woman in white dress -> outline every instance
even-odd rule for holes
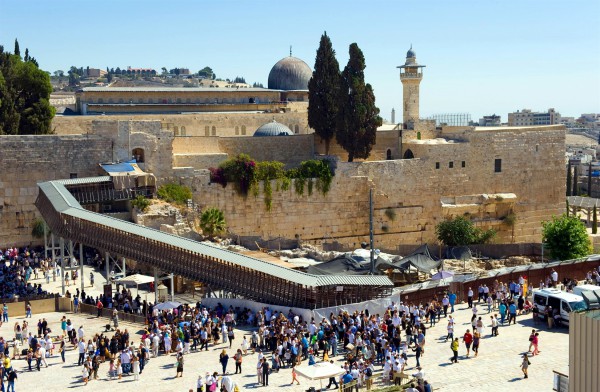
[[[140,363],[137,357],[135,355],[132,360],[133,362],[132,364],[134,376],[134,380],[139,380],[140,368]]]
[[[244,355],[247,355],[247,352],[249,348],[249,344],[246,338],[246,336],[243,337],[242,346],[241,344],[242,350]]]

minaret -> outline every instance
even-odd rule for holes
[[[422,69],[426,65],[419,65],[416,61],[416,55],[411,46],[407,53],[405,65],[396,67],[400,69],[400,79],[403,85],[403,121],[405,129],[414,129],[414,125],[419,119],[419,86],[423,76]]]

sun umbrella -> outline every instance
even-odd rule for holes
[[[177,308],[182,305],[181,304],[181,303],[173,301],[167,301],[169,302],[159,303],[154,306],[154,309],[161,310],[168,310],[172,309]]]
[[[437,274],[432,275],[431,279],[434,280],[439,280],[449,278],[453,276],[454,274],[453,272],[444,270],[442,270],[436,273]]]
[[[307,378],[311,380],[319,380],[322,388],[322,380],[327,379],[331,377],[336,377],[344,373],[344,369],[337,365],[327,362],[320,362],[313,365],[296,366],[296,373]]]

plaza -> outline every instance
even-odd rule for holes
[[[534,325],[530,314],[517,317],[516,325],[500,326],[498,337],[490,337],[491,329],[488,322],[481,341],[479,356],[466,358],[466,351],[461,340],[458,364],[450,364],[451,353],[449,342],[445,342],[447,321],[444,317],[434,326],[427,329],[425,354],[420,361],[428,381],[439,391],[504,391],[525,390],[552,391],[553,369],[568,375],[568,330],[564,328],[549,330],[542,322],[535,326],[540,333],[540,355],[530,358],[529,378],[524,380],[520,367],[522,353],[526,352],[529,346],[528,337]],[[219,354],[225,348],[231,358],[240,345],[243,335],[250,337],[251,329],[237,329],[235,343],[231,350],[227,342],[209,346],[209,350],[200,352],[193,351],[185,356],[183,378],[175,378],[175,355],[163,355],[149,360],[138,381],[133,381],[133,375],[125,376],[120,380],[110,380],[108,376],[108,362],[101,364],[98,374],[100,380],[92,380],[85,387],[81,375],[82,368],[77,365],[78,352],[67,343],[66,362],[63,364],[57,352],[48,361],[49,368],[42,367],[40,371],[29,371],[25,360],[13,360],[13,366],[19,372],[15,387],[19,391],[39,388],[43,383],[45,391],[63,391],[69,388],[84,388],[91,391],[104,391],[110,388],[129,390],[143,388],[146,392],[163,391],[188,391],[195,388],[198,376],[220,371]],[[291,370],[287,368],[271,374],[268,387],[258,386],[256,372],[257,354],[249,354],[243,358],[243,375],[230,375],[242,390],[261,389],[265,391],[283,389],[296,392],[304,391],[312,386],[318,389],[319,381],[311,381],[299,376],[301,385],[291,385]],[[96,315],[65,313],[76,328],[83,324],[86,339],[103,332],[109,319],[94,317]],[[464,304],[459,304],[454,311],[456,337],[461,337],[467,328],[471,329],[470,320],[473,312]],[[34,330],[39,319],[46,318],[54,336],[60,334],[60,323],[63,313],[37,314],[33,306],[33,317],[29,319],[30,330]],[[128,329],[135,346],[139,345],[143,325],[119,321],[119,329]],[[95,296],[101,293],[100,286],[105,278],[95,272],[96,287],[91,288],[88,277],[92,268],[86,266],[84,275],[87,294]],[[14,321],[22,322],[23,317],[10,317],[9,322],[0,326],[0,335],[12,341]],[[409,350],[408,366],[404,372],[411,374],[416,372],[414,354]],[[374,389],[386,386],[381,380],[381,366],[376,365]],[[60,292],[60,280],[43,285],[46,290]],[[484,320],[489,320],[486,306],[479,306],[479,315]],[[343,356],[332,357],[336,364],[343,365]],[[234,361],[230,358],[228,370],[231,374],[234,370]],[[71,293],[81,284],[77,280],[77,286],[69,286]],[[150,293],[147,300],[152,301],[154,296]],[[42,283],[41,278],[33,283]],[[175,298],[181,300],[192,298]]]

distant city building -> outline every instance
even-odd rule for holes
[[[479,126],[501,126],[501,116],[493,114],[494,115],[483,116],[483,117],[479,119]]]
[[[152,68],[133,68],[130,66],[128,66],[126,71],[130,71],[132,73],[152,73],[156,71]]]
[[[86,77],[92,78],[96,78],[101,77],[106,75],[107,73],[105,70],[93,68],[87,68],[86,70],[85,68]]]
[[[526,109],[508,114],[508,126],[527,126],[550,125],[559,124],[561,119],[560,113],[556,112],[554,108],[550,108],[547,112],[534,112],[529,109]]]
[[[590,113],[586,114],[582,114],[576,121],[579,123],[584,125],[588,127],[600,127],[600,113]]]

